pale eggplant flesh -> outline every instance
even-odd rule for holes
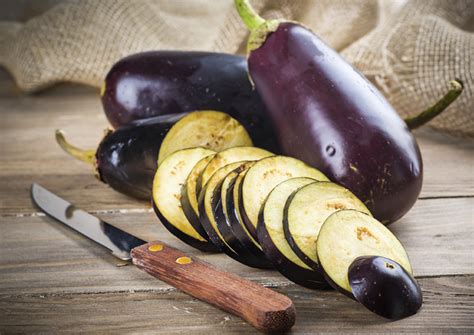
[[[220,193],[220,201],[213,206],[218,229],[225,242],[242,257],[244,257],[250,261],[251,260],[253,267],[262,268],[273,268],[272,264],[268,260],[260,249],[250,240],[250,236],[243,230],[244,228],[239,221],[235,222],[231,218],[234,213],[229,213],[235,210],[233,206],[229,211],[228,201],[227,197],[232,196],[232,192],[228,192],[233,186],[240,173],[244,172],[246,169],[237,169],[228,174],[223,180],[219,190],[216,189],[216,192]],[[236,234],[245,235],[243,242],[239,239]],[[218,193],[214,196],[217,201]]]
[[[182,187],[181,200],[181,204],[184,214],[191,224],[196,230],[204,235],[206,234],[202,226],[199,218],[198,199],[198,193],[196,187],[198,178],[206,166],[209,162],[216,154],[203,157],[193,168],[186,179],[186,181]]]
[[[316,249],[316,242],[321,227],[327,217],[338,210],[347,209],[355,209],[370,215],[370,213],[364,204],[347,189],[334,183],[321,181],[304,186],[292,193],[285,203],[283,222],[283,226],[286,239],[293,250],[299,257],[304,262],[309,266],[315,269],[320,269]]]
[[[170,154],[179,150],[194,147],[201,147],[213,150],[217,152],[233,147],[244,146],[253,146],[253,143],[247,131],[237,120],[222,112],[209,110],[202,110],[189,113],[183,117],[173,125],[164,138],[159,148],[158,159],[158,165]]]
[[[159,166],[153,179],[152,198],[154,211],[163,225],[174,235],[187,244],[203,251],[217,251],[217,249],[209,240],[208,236],[201,231],[196,230],[186,217],[181,206],[181,198],[182,186],[190,172],[196,163],[206,156],[214,154],[214,151],[203,148],[191,148],[178,151],[167,157]]]
[[[406,252],[403,246],[391,231],[379,221],[367,214],[353,209],[340,210],[332,214],[326,219],[321,228],[316,243],[316,249],[318,261],[329,284],[342,293],[352,298],[353,296],[347,274],[351,264],[357,257],[371,255],[377,255],[392,259],[401,265],[408,273],[412,273],[412,268]]]
[[[240,190],[239,207],[242,218],[248,230],[253,237],[257,240],[257,233],[256,229],[260,210],[266,198],[275,186],[284,181],[292,178],[301,177],[307,177],[323,181],[328,181],[327,177],[318,170],[295,158],[284,156],[273,156],[264,158],[259,161],[248,170],[243,181],[240,186]]]
[[[285,200],[296,190],[309,184],[317,182],[315,179],[304,177],[289,179],[279,184],[269,193],[259,214],[259,221],[257,227],[258,240],[266,256],[280,273],[290,280],[302,286],[313,289],[324,289],[329,288],[321,269],[313,269],[304,263],[293,251],[287,241],[284,235],[283,220]]]

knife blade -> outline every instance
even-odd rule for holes
[[[171,247],[160,241],[146,242],[78,208],[40,185],[33,183],[31,189],[33,203],[48,215],[104,247],[108,249],[115,256],[123,260],[131,260],[138,268],[196,298],[216,306],[240,317],[259,330],[266,332],[279,332],[289,330],[295,323],[295,309],[292,301],[287,297],[272,290],[230,273],[217,269],[211,265],[179,250]]]
[[[108,249],[113,255],[122,260],[131,260],[130,252],[133,248],[146,243],[146,242],[122,230],[111,225],[96,217],[80,209],[41,186],[33,182],[31,189],[31,195],[34,203],[47,214],[53,217],[62,223],[73,229],[97,243]]]

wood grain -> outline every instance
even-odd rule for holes
[[[135,265],[149,274],[192,296],[242,318],[258,330],[266,332],[282,332],[287,331],[295,324],[295,309],[292,301],[287,297],[263,286],[254,283],[239,276],[218,269],[196,257],[165,245],[160,241],[155,241],[144,245],[134,248],[131,253]],[[152,250],[155,246],[160,246],[160,250]]]
[[[42,216],[0,217],[0,286],[13,294],[27,293],[32,294],[40,293],[51,294],[88,292],[124,291],[136,289],[159,289],[168,290],[169,286],[144,274],[132,266],[116,267],[117,260],[104,249],[50,218]],[[418,201],[413,210],[402,220],[390,226],[406,247],[416,276],[454,275],[459,274],[474,274],[472,245],[474,228],[471,221],[474,198],[461,198],[459,199],[434,199]],[[253,269],[243,265],[222,254],[209,254],[200,252],[182,243],[166,231],[152,212],[145,211],[136,213],[99,213],[100,217],[106,221],[145,240],[160,240],[187,253],[191,253],[221,269],[267,285],[275,286],[288,285],[288,281],[277,272]],[[35,250],[27,253],[23,250]]]
[[[254,329],[241,319],[199,301],[179,292],[168,292],[149,290],[138,290],[133,292],[112,292],[92,294],[28,295],[0,295],[0,306],[0,332],[10,333],[17,332],[37,333],[66,332],[133,333],[184,334],[188,333],[207,334],[240,334],[255,333]],[[296,323],[292,330],[294,334],[327,333],[405,333],[409,334],[418,333],[471,333],[474,326],[474,276],[461,276],[445,278],[427,278],[420,281],[424,296],[424,305],[418,314],[406,319],[394,322],[389,322],[371,313],[354,301],[334,291],[313,291],[294,285],[276,290],[287,295],[295,302],[297,313]]]

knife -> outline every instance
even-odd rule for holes
[[[240,317],[259,330],[267,332],[276,332],[289,330],[295,323],[295,309],[293,303],[288,297],[233,274],[219,270],[211,265],[179,250],[171,247],[160,241],[146,242],[76,207],[38,184],[32,183],[31,194],[34,204],[48,215],[106,248],[116,257],[125,261],[130,260],[140,269],[190,295]]]

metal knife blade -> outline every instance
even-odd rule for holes
[[[72,204],[61,198],[38,184],[33,183],[31,189],[31,194],[33,202],[45,213],[111,251],[114,256],[122,260],[131,260],[130,250],[136,247],[145,244],[146,242],[120,229],[115,227],[92,215],[80,209],[75,208]]]

